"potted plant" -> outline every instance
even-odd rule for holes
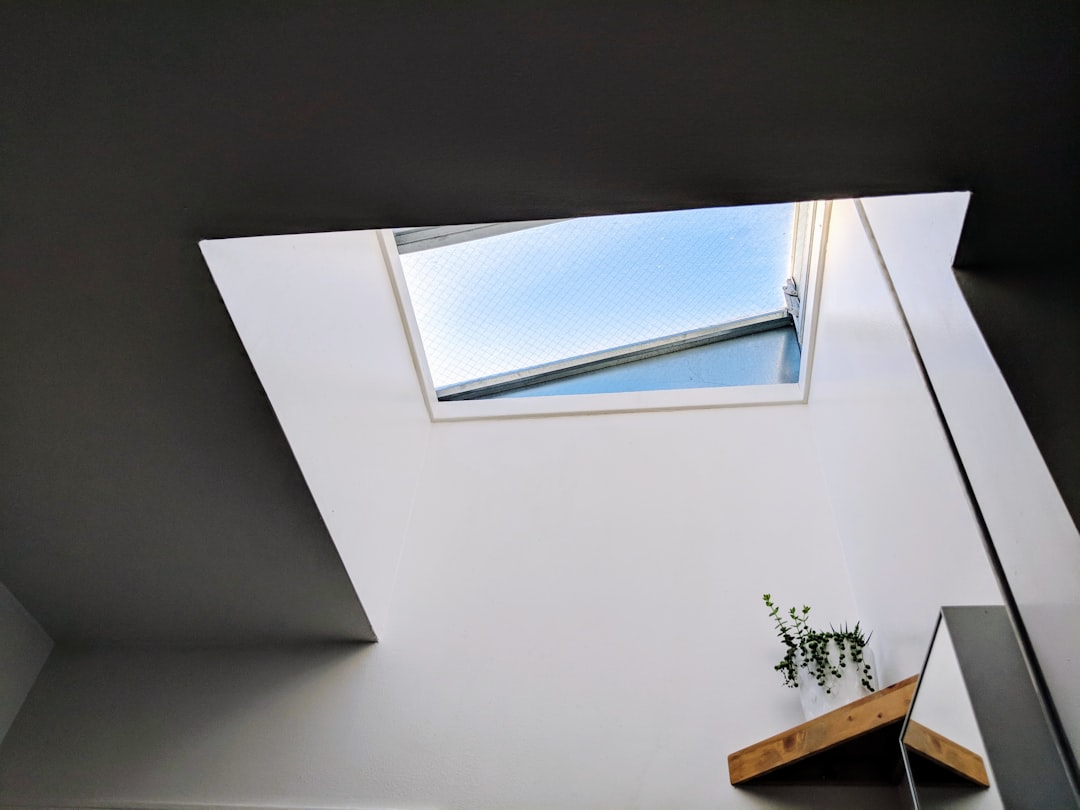
[[[811,719],[873,692],[873,667],[872,654],[868,647],[870,636],[863,633],[858,623],[851,630],[846,626],[825,631],[812,629],[808,620],[811,608],[804,605],[801,611],[792,606],[785,615],[772,601],[770,594],[764,594],[763,599],[776,626],[778,636],[786,648],[784,656],[773,669],[781,673],[785,686],[799,689],[802,708],[807,719]]]

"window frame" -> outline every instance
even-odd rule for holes
[[[709,408],[772,404],[801,404],[806,402],[811,378],[816,319],[831,204],[830,200],[796,203],[795,235],[792,251],[792,280],[796,289],[798,314],[792,313],[798,339],[802,347],[799,380],[795,383],[619,392],[488,399],[440,400],[432,380],[402,266],[395,229],[380,229],[377,234],[429,416],[432,421],[447,421]],[[416,233],[442,240],[442,244],[494,235],[559,221],[550,220],[425,228],[397,229],[397,233]]]

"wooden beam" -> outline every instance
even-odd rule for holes
[[[979,755],[913,720],[908,723],[903,742],[910,749],[943,767],[952,773],[981,787],[989,788],[989,781],[984,762]]]
[[[728,760],[730,778],[733,785],[740,785],[816,755],[891,724],[899,724],[905,717],[913,697],[918,676],[916,675],[793,728],[729,755]]]

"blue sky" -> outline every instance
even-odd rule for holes
[[[583,218],[403,255],[402,264],[434,382],[438,387],[784,308],[781,286],[789,272],[794,204],[781,204]]]

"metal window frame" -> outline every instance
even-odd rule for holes
[[[795,220],[793,230],[791,272],[784,289],[788,310],[792,317],[798,341],[802,346],[805,317],[805,291],[812,261],[813,239],[813,229],[818,217],[818,206],[823,203],[814,202],[795,203]]]
[[[464,225],[414,227],[393,229],[394,239],[400,255],[447,246],[567,221],[566,219],[538,220],[495,223],[483,223]]]
[[[495,394],[579,375],[602,368],[693,348],[752,333],[794,326],[800,346],[804,341],[804,325],[809,328],[799,382],[793,385],[801,392],[792,401],[805,401],[812,353],[814,308],[818,299],[813,289],[819,284],[829,202],[825,201],[795,202],[795,221],[792,234],[790,275],[786,285],[791,287],[787,309],[671,335],[479,379],[435,388],[432,383],[399,258],[401,254],[479,239],[565,221],[573,218],[465,225],[383,229],[383,247],[419,373],[425,385],[428,408],[434,420],[439,402],[451,407],[510,401],[485,399]],[[762,392],[763,401],[774,401],[770,396]],[[778,395],[783,402],[791,394]],[[780,383],[772,388],[788,388]]]
[[[439,402],[479,399],[544,383],[573,377],[601,369],[682,351],[746,335],[783,328],[792,324],[792,318],[788,311],[780,310],[728,323],[698,329],[565,359],[439,388],[435,392]]]

